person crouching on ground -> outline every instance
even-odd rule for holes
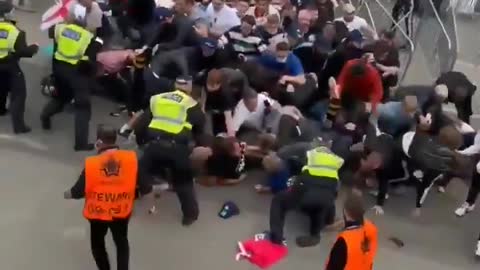
[[[273,197],[270,209],[270,238],[273,243],[280,244],[283,242],[283,231],[286,215],[292,209],[299,208],[309,216],[310,220],[310,231],[308,236],[301,236],[296,239],[297,245],[301,247],[309,247],[317,245],[320,241],[320,232],[323,228],[326,222],[334,213],[334,202],[336,197],[339,178],[338,171],[343,165],[343,159],[334,154],[330,150],[331,142],[325,143],[321,141],[320,146],[313,147],[311,145],[303,151],[305,162],[301,174],[297,176],[289,190],[282,191]]]

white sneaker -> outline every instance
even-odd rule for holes
[[[480,257],[480,241],[478,241],[477,243],[476,252],[475,250],[475,255],[478,257]]]
[[[460,206],[460,207],[455,210],[455,214],[459,217],[461,217],[474,210],[475,205],[470,205],[466,202]]]

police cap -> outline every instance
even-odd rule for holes
[[[2,17],[9,13],[13,10],[14,6],[13,5],[10,1],[3,0],[1,1],[0,2],[0,16]]]

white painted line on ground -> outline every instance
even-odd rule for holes
[[[478,65],[476,65],[472,63],[460,60],[457,60],[455,64],[455,68],[454,69],[458,66],[466,68],[470,68],[472,69],[479,70],[480,72],[480,66]]]
[[[47,151],[49,147],[44,144],[29,138],[23,137],[7,134],[0,134],[0,140],[2,140],[14,142],[23,144],[27,146],[36,150]]]
[[[73,227],[68,227],[64,229],[63,234],[63,238],[69,240],[80,240],[86,238],[87,232],[86,233],[86,228],[83,226],[71,226]]]

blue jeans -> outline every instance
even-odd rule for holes
[[[329,104],[329,100],[322,100],[317,102],[310,108],[309,112],[313,120],[317,121],[317,122],[321,123],[325,120],[327,112],[328,112]]]
[[[273,173],[268,176],[268,185],[270,186],[271,190],[274,194],[287,189],[287,182],[291,175],[290,176],[290,171],[286,162],[282,162],[284,163],[284,165],[280,171]]]

